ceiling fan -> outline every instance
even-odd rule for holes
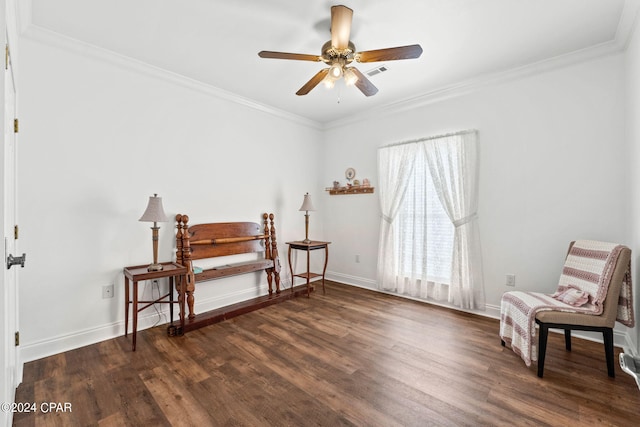
[[[396,60],[418,58],[423,50],[419,44],[360,52],[356,52],[355,46],[349,39],[353,14],[353,10],[343,5],[331,6],[331,39],[322,46],[321,55],[303,54],[268,51],[262,51],[257,54],[262,58],[284,59],[323,62],[330,66],[321,70],[296,92],[297,95],[306,95],[323,80],[327,87],[333,87],[336,81],[343,77],[347,85],[355,85],[365,96],[371,96],[377,93],[378,89],[356,68],[350,65],[354,60],[361,63]]]

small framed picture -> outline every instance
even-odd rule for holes
[[[353,168],[348,168],[347,170],[346,168],[345,175],[346,179],[350,181],[351,180],[355,177],[356,173],[355,169]]]

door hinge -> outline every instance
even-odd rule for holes
[[[16,332],[15,333],[15,346],[19,346],[20,344],[20,335],[18,331]]]
[[[18,225],[14,225],[14,240],[18,240],[19,236],[19,229]]]
[[[7,43],[5,46],[5,70],[8,70],[9,60],[9,47]]]
[[[19,122],[18,118],[15,118],[14,121],[14,133],[18,133],[19,131]]]

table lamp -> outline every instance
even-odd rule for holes
[[[315,211],[315,207],[314,207],[310,197],[309,193],[305,193],[303,203],[299,210],[300,211],[305,211],[305,238],[302,242],[307,244],[312,241],[308,238],[309,218],[309,211]]]
[[[157,262],[158,246],[158,231],[160,227],[156,224],[159,222],[167,222],[168,219],[163,209],[162,198],[154,194],[154,196],[149,197],[148,205],[145,211],[139,221],[146,222],[153,222],[153,227],[151,227],[152,232],[153,252],[153,263],[148,267],[148,271],[159,271],[163,269],[163,266]]]

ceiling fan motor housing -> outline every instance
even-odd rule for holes
[[[344,49],[340,49],[333,47],[331,41],[327,41],[322,48],[322,52],[321,56],[324,62],[331,65],[335,63],[339,63],[343,66],[352,62],[355,58],[355,51],[356,53],[355,45],[351,42],[348,43],[348,47]]]

